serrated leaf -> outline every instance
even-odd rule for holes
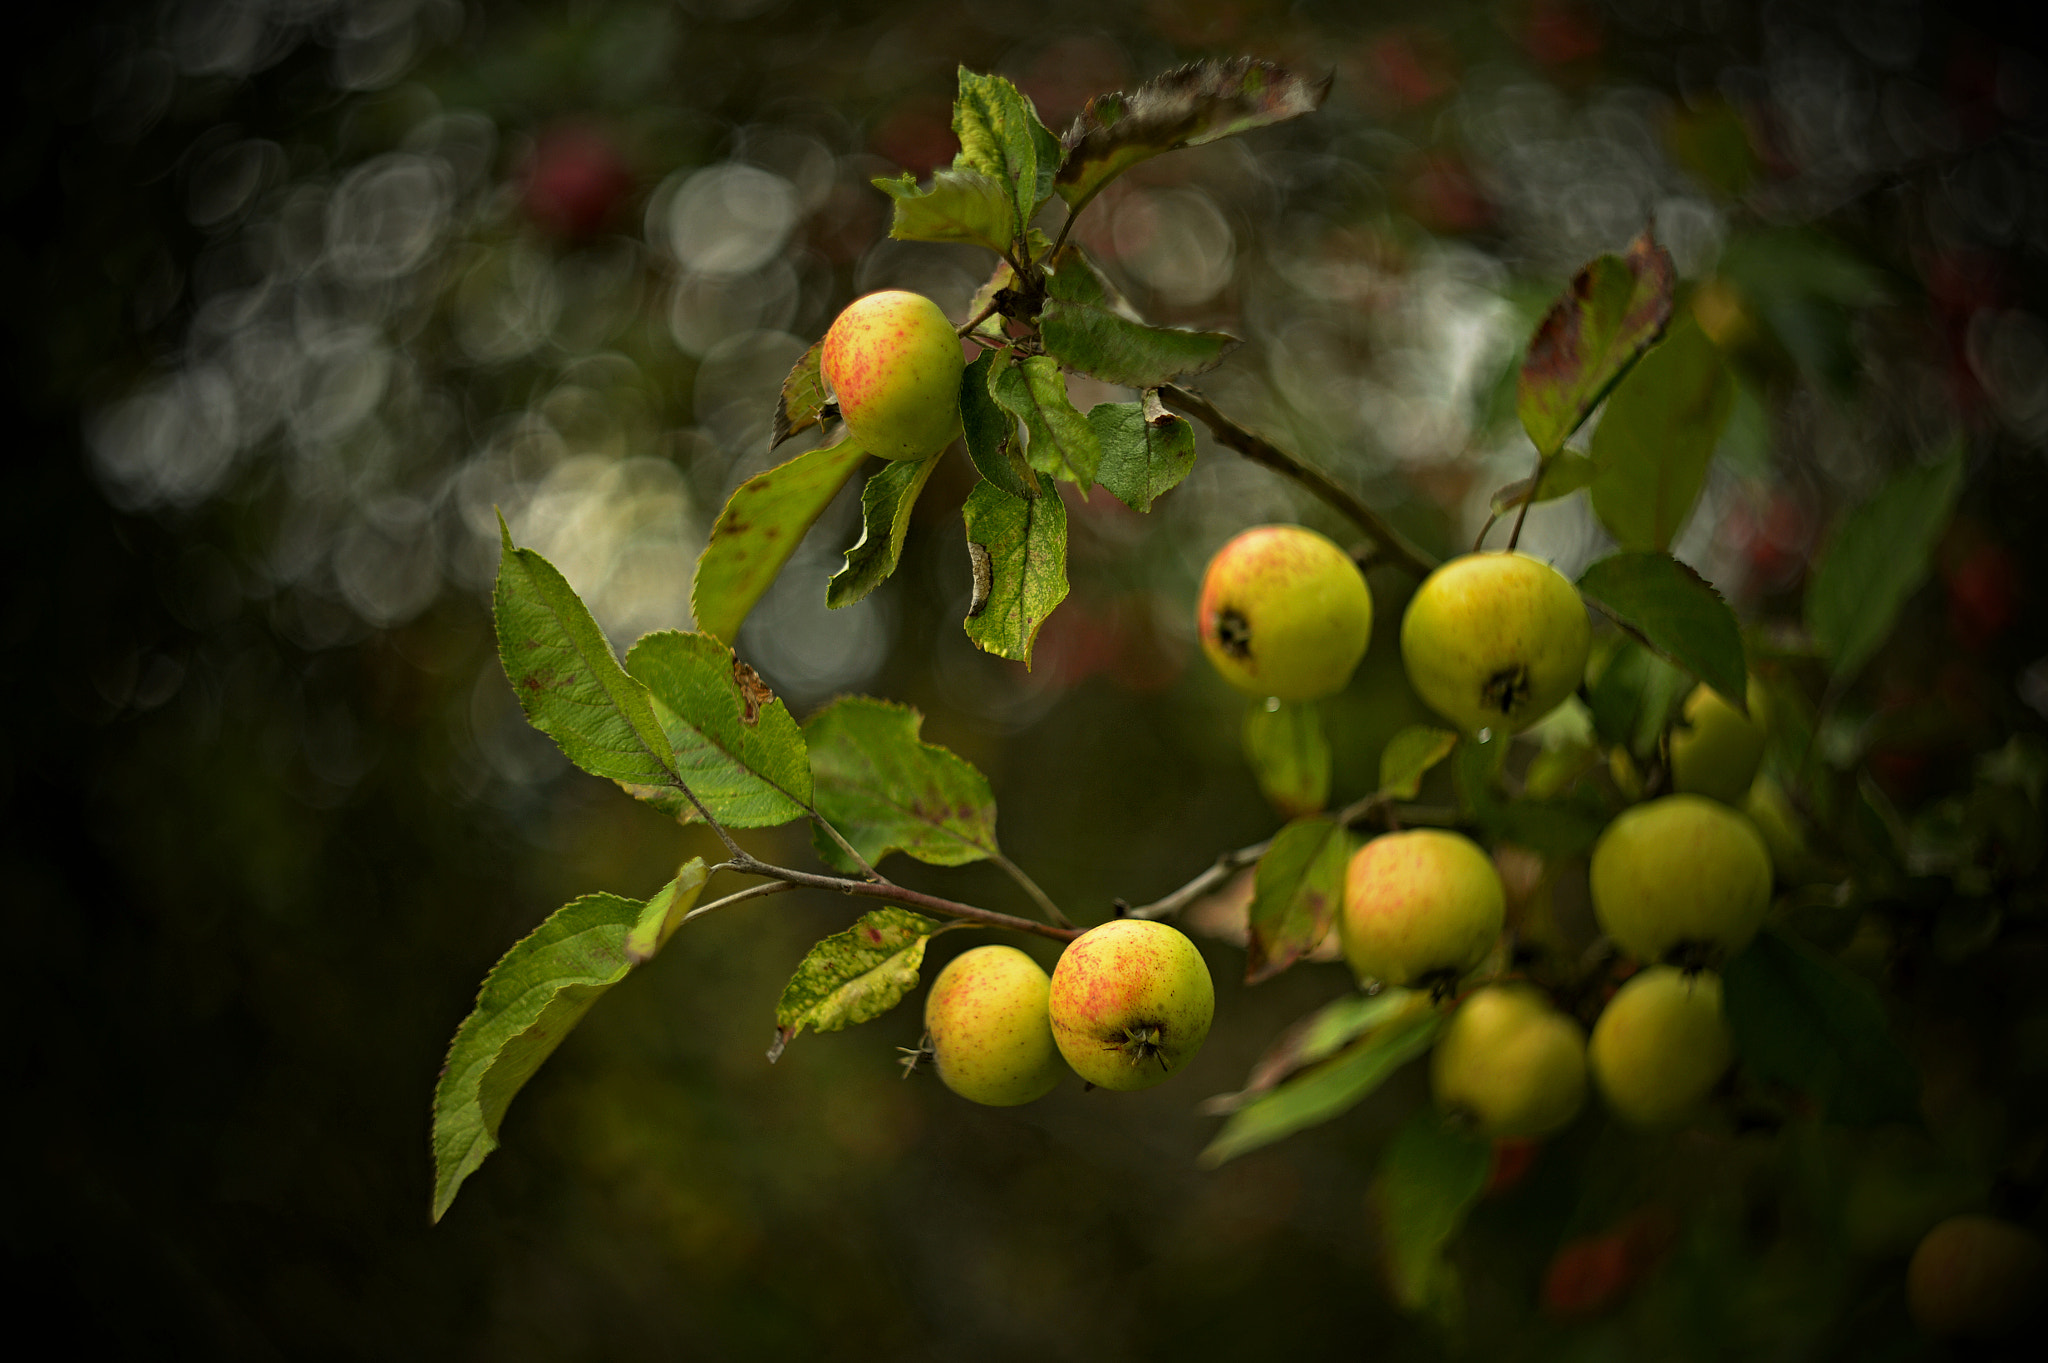
[[[1541,484],[1534,499],[1537,504],[1557,499],[1592,484],[1598,467],[1588,455],[1568,450],[1559,453],[1545,464]],[[1498,516],[1518,507],[1527,495],[1534,478],[1523,478],[1503,486],[1494,493],[1490,501],[1491,513]]]
[[[1649,350],[1614,390],[1590,443],[1591,459],[1598,470],[1589,496],[1596,516],[1624,550],[1665,550],[1675,541],[1691,515],[1736,397],[1736,383],[1717,346],[1688,318],[1675,325],[1663,341]]]
[[[1396,1019],[1412,1006],[1415,992],[1396,987],[1369,995],[1359,991],[1347,994],[1297,1021],[1269,1046],[1253,1066],[1242,1091],[1213,1097],[1202,1104],[1202,1110],[1213,1115],[1226,1115],[1240,1109],[1294,1075],[1333,1055],[1360,1037]]]
[[[1037,193],[1041,180],[1038,162],[1042,127],[1029,101],[1011,82],[1001,76],[976,74],[963,66],[958,69],[958,86],[952,126],[962,145],[954,167],[975,169],[1000,185],[1014,208],[1014,222],[1018,227],[1028,223],[1041,201]]]
[[[1406,993],[1405,1002],[1372,1030],[1328,1059],[1304,1070],[1237,1110],[1200,1156],[1200,1163],[1211,1168],[1310,1126],[1327,1121],[1354,1107],[1401,1067],[1427,1049],[1443,1025],[1443,1015],[1433,1007],[1427,991]]]
[[[851,928],[815,943],[786,985],[776,1008],[777,1037],[768,1057],[772,1063],[792,1039],[806,1029],[826,1033],[866,1022],[892,1009],[918,982],[918,973],[929,939],[939,924],[899,907],[870,910]]]
[[[494,591],[494,619],[502,665],[529,723],[554,739],[571,761],[588,773],[624,783],[665,786],[674,780],[673,757],[646,690],[620,667],[602,630],[562,575],[535,550],[515,548],[501,518],[503,553]]]
[[[1315,949],[1333,927],[1342,907],[1346,871],[1357,840],[1335,821],[1327,818],[1300,818],[1278,831],[1257,866],[1249,915],[1246,984],[1255,984],[1276,975]]]
[[[861,601],[896,570],[916,500],[939,462],[936,457],[918,461],[891,461],[868,478],[862,493],[863,528],[861,538],[845,553],[845,566],[828,581],[826,598],[828,607],[836,610]]]
[[[1664,552],[1623,552],[1592,563],[1578,579],[1579,590],[1598,608],[1603,609],[1651,649],[1675,663],[1726,697],[1746,696],[1746,669],[1739,623],[1719,593],[1696,572]]]
[[[1111,179],[1138,162],[1176,148],[1198,145],[1307,114],[1321,107],[1331,81],[1309,82],[1269,62],[1243,57],[1228,61],[1201,61],[1170,71],[1128,93],[1118,92],[1093,97],[1061,141],[1067,152],[1057,178],[1056,191],[1076,213]]]
[[[1328,801],[1333,757],[1321,723],[1319,707],[1313,702],[1272,702],[1268,704],[1255,703],[1247,709],[1243,730],[1243,748],[1262,792],[1285,818],[1319,812]]]
[[[1426,1313],[1446,1322],[1455,1321],[1463,1302],[1456,1271],[1445,1258],[1444,1249],[1460,1229],[1484,1188],[1492,1159],[1490,1142],[1449,1129],[1434,1111],[1425,1109],[1414,1114],[1395,1136],[1382,1160],[1372,1193],[1386,1250],[1385,1265],[1390,1293],[1398,1307],[1413,1313]]]
[[[1723,1006],[1740,1060],[1757,1077],[1786,1084],[1818,1100],[1829,1119],[1852,1125],[1916,1119],[1920,1079],[1892,1034],[1881,999],[1870,986],[1837,963],[1772,927],[1766,927],[1727,967],[1723,976]]]
[[[1037,632],[1066,594],[1066,511],[1059,495],[1051,489],[1036,498],[1018,498],[984,480],[971,492],[963,510],[969,548],[979,545],[986,558],[989,586],[978,611],[972,611],[963,623],[967,635],[984,651],[1029,664]]]
[[[811,527],[867,455],[849,438],[805,453],[747,481],[727,501],[698,560],[691,590],[692,612],[699,629],[730,643],[754,606],[765,593]]]
[[[1526,432],[1541,454],[1554,456],[1645,349],[1657,340],[1671,316],[1675,273],[1670,256],[1646,232],[1633,242],[1624,256],[1604,255],[1582,268],[1541,320],[1527,348],[1517,385],[1517,411]]]
[[[1185,480],[1197,457],[1192,424],[1164,408],[1154,390],[1148,390],[1141,402],[1097,404],[1086,416],[1101,445],[1102,457],[1096,476],[1098,483],[1135,511],[1149,512],[1152,502]]]
[[[1417,798],[1422,780],[1427,772],[1451,754],[1459,739],[1456,732],[1428,726],[1406,726],[1391,736],[1382,751],[1379,767],[1379,792],[1383,797],[1399,801],[1409,801]]]
[[[1932,551],[1950,520],[1962,483],[1963,453],[1959,442],[1940,462],[1895,474],[1871,500],[1847,514],[1824,550],[1806,594],[1805,615],[1809,630],[1830,656],[1835,677],[1847,680],[1874,654],[1890,632],[1900,610],[1927,574]]]
[[[766,689],[725,644],[707,634],[665,631],[644,635],[628,653],[627,671],[648,688],[683,781],[721,824],[743,828],[776,826],[805,816],[812,795],[811,770],[803,738],[783,702],[766,694]],[[685,823],[697,819],[696,810],[674,785],[621,784],[631,794]]]
[[[777,446],[792,435],[821,423],[822,414],[830,399],[822,375],[821,361],[823,342],[821,338],[808,348],[786,377],[782,385],[774,418],[770,448]]]
[[[1024,458],[1032,469],[1075,484],[1084,491],[1093,484],[1102,456],[1101,444],[1089,422],[1071,404],[1058,363],[1049,356],[1027,356],[1006,362],[999,357],[989,375],[990,397],[1021,421],[1029,438]]]
[[[1134,388],[1152,388],[1212,369],[1243,342],[1226,333],[1151,326],[1126,315],[1115,296],[1075,248],[1063,248],[1046,277],[1047,297],[1039,318],[1041,339],[1049,354],[1067,367],[1106,382]]]
[[[1002,254],[1010,249],[1015,233],[1014,198],[1004,184],[974,169],[941,169],[934,174],[931,186],[920,188],[910,171],[896,178],[876,177],[870,182],[890,197],[894,208],[889,234],[892,239],[980,245]]]
[[[988,781],[973,765],[947,749],[921,740],[922,713],[908,706],[865,697],[842,697],[812,715],[803,732],[809,745],[814,797],[820,814],[874,866],[891,851],[902,851],[927,864],[958,866],[998,854],[995,802]],[[852,870],[842,851],[819,844],[833,864]]]
[[[477,1003],[455,1033],[434,1095],[432,1140],[435,1168],[432,1220],[441,1220],[466,1179],[498,1145],[498,1131],[511,1100],[603,994],[660,949],[695,903],[708,875],[703,860],[694,858],[656,895],[645,903],[603,893],[580,897],[559,909],[500,959],[484,980]]]

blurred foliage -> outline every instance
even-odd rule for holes
[[[1248,339],[1202,386],[1225,408],[1361,490],[1435,553],[1471,542],[1498,487],[1531,472],[1509,364],[1569,270],[1655,224],[1679,266],[1680,304],[1730,359],[1738,389],[1721,452],[1675,550],[1739,606],[1781,715],[1771,767],[1843,841],[1793,848],[1813,887],[1788,922],[1887,987],[1922,1082],[1922,1125],[1848,1134],[1771,1103],[1733,1132],[1646,1137],[1581,1123],[1472,1213],[1457,1244],[1470,1344],[1527,1357],[1913,1357],[1899,1271],[1921,1230],[1968,1205],[2040,1222],[2048,1143],[2042,863],[2048,309],[2048,67],[2001,29],[1909,3],[1102,4],[173,0],[40,14],[15,42],[4,168],[18,478],[4,506],[11,727],[0,743],[14,973],[8,1272],[90,1351],[132,1356],[1053,1357],[1436,1355],[1444,1337],[1380,1295],[1370,1182],[1406,1107],[1376,1104],[1207,1172],[1198,1097],[1237,1088],[1268,1036],[1348,988],[1340,965],[1306,964],[1248,990],[1235,946],[1208,944],[1224,1025],[1178,1084],[1117,1100],[1068,1088],[1023,1111],[973,1109],[892,1065],[914,1021],[815,1038],[766,1066],[782,982],[846,907],[796,894],[695,925],[600,1009],[523,1095],[492,1164],[430,1233],[427,1093],[479,978],[544,913],[585,890],[646,897],[714,842],[579,776],[521,718],[487,634],[499,509],[588,599],[615,644],[688,620],[689,569],[728,493],[763,469],[782,376],[854,292],[910,286],[961,317],[986,268],[973,248],[890,242],[874,177],[947,165],[955,66],[1010,75],[1058,130],[1086,101],[1195,56],[1249,52],[1335,79],[1314,118],[1146,162],[1101,192],[1075,234],[1150,318]],[[898,574],[859,605],[828,613],[822,583],[859,532],[858,494],[840,496],[740,633],[740,649],[800,714],[853,687],[919,705],[926,732],[990,774],[1010,855],[1084,918],[1159,895],[1273,825],[1240,750],[1241,704],[1190,658],[1193,582],[1215,545],[1261,519],[1344,526],[1204,440],[1192,474],[1144,518],[1107,495],[1070,506],[1069,597],[1045,627],[1028,674],[961,637],[969,581],[953,515],[971,475],[950,458],[913,512]],[[1895,631],[1816,720],[1789,682],[1827,683],[1790,624],[1839,517],[1934,452],[1960,423],[1972,452],[1931,583],[1900,601]],[[1337,802],[1373,791],[1388,737],[1429,717],[1405,686],[1395,640],[1407,580],[1378,569],[1373,650],[1348,691],[1322,706]],[[1635,1289],[1597,1311],[1543,1307],[1544,1265],[1585,1236],[1620,1236]],[[1581,498],[1533,506],[1522,542],[1573,576],[1609,544]],[[947,893],[1014,908],[1016,889],[986,865],[951,873]],[[1846,917],[1829,895],[1849,867],[1883,887],[1875,907]],[[1610,669],[1664,666],[1624,645]]]

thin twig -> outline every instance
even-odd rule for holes
[[[767,881],[722,897],[710,903],[693,908],[678,923],[678,927],[715,910],[741,901],[790,891],[799,887],[789,883],[780,881]]]
[[[1070,206],[1057,237],[1045,258],[1048,262],[1057,256],[1066,241],[1074,223],[1081,209]],[[1090,200],[1084,200],[1081,207],[1085,207]]]
[[[1218,442],[1258,464],[1292,479],[1344,515],[1375,541],[1383,555],[1421,578],[1438,566],[1432,557],[1411,543],[1358,496],[1315,469],[1229,418],[1199,393],[1170,383],[1159,388],[1160,395],[1204,423]]]
[[[956,329],[956,334],[963,338],[968,338],[979,326],[983,322],[997,311],[998,304],[993,295],[982,311],[969,321]]]
[[[1051,899],[1024,870],[1005,855],[997,852],[990,858],[1003,870],[1035,901],[1048,920],[1058,926],[1070,928],[1075,926]]]
[[[816,874],[770,865],[742,852],[735,857],[731,869],[743,873],[763,876],[794,885],[824,890],[860,898],[878,899],[924,909],[941,915],[1034,934],[1065,942],[1080,935],[1078,928],[1062,928],[954,901],[898,886]]]
[[[1541,488],[1544,475],[1550,462],[1550,457],[1539,454],[1537,467],[1526,494],[1522,500],[1507,547],[1510,553],[1516,549],[1529,508],[1534,503]]]
[[[1129,910],[1124,916],[1136,918],[1160,918],[1172,915],[1221,885],[1239,871],[1261,860],[1273,841],[1269,840],[1219,854],[1214,863],[1182,886],[1158,900]],[[1376,817],[1393,827],[1397,822],[1430,826],[1455,826],[1459,821],[1458,811],[1441,807],[1399,804],[1376,792],[1345,807],[1332,817],[1346,829]]]

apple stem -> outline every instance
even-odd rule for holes
[[[1288,477],[1348,518],[1376,543],[1381,556],[1424,578],[1438,565],[1435,559],[1411,543],[1359,497],[1324,474],[1231,419],[1200,394],[1178,385],[1168,383],[1157,390],[1162,397],[1205,424],[1216,441],[1255,463]]]

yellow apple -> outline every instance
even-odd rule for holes
[[[942,311],[927,297],[906,291],[892,290],[865,295],[847,306],[834,321],[823,341],[820,370],[839,403],[841,414],[854,440],[869,453],[892,460],[921,460],[940,452],[960,430],[959,388],[965,364],[957,333]]]
[[[1409,602],[1401,627],[1401,650],[1411,684],[1426,703],[1465,732],[1518,731],[1546,715],[1579,687],[1592,641],[1585,606],[1575,587],[1551,566],[1519,552],[1481,552],[1453,559],[1432,572]]]
[[[1417,829],[1374,837],[1354,854],[1347,869],[1339,933],[1345,956],[1361,982],[1378,981],[1395,986],[1452,981],[1479,964],[1501,932],[1505,917],[1505,889],[1491,859],[1471,840],[1453,831]]]
[[[1577,1022],[1553,1008],[1541,991],[1522,983],[1482,986],[1463,1000],[1436,1043],[1430,1072],[1435,1100],[1440,1109],[1470,1123],[1477,1134],[1492,1137],[1539,1137],[1567,1126],[1583,1105],[1587,1086],[1585,1037]]]
[[[1214,1010],[1214,988],[1209,969],[1195,945],[1174,927],[1149,919],[1116,919],[1088,931],[1068,945],[1052,973],[1048,1003],[1053,1039],[1069,1066],[1084,1079],[1101,1088],[1128,1091],[1150,1088],[1180,1069],[1197,1053],[1209,1030]]]
[[[926,995],[925,1021],[939,1077],[955,1094],[984,1105],[1013,1106],[1033,1101],[1050,1091],[1067,1071],[1052,1038],[1048,1010],[1049,980],[1045,971],[1025,953],[1007,945],[986,945],[961,953],[940,972]]]
[[[1706,971],[1688,972],[1662,965],[1649,967],[1628,980],[1607,1003],[1593,1027],[1588,1052],[1590,1070],[1610,1109],[1631,1125],[1657,1127],[1682,1122],[1700,1106],[1733,1061],[1733,1040],[1722,1012],[1720,977]]]
[[[1344,688],[1369,645],[1373,606],[1365,579],[1349,556],[1328,538],[1299,525],[1266,525],[1241,532],[1214,555],[1206,568],[1198,600],[1198,632],[1205,654],[1228,683],[1253,696],[1303,702],[1330,695]]]

